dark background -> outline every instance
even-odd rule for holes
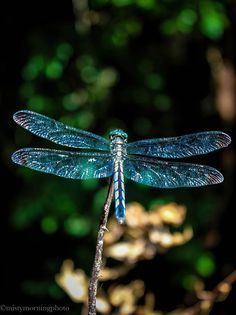
[[[2,174],[1,213],[2,274],[0,302],[4,304],[53,304],[70,305],[72,314],[78,308],[55,283],[54,278],[65,258],[73,258],[76,267],[84,269],[89,276],[91,269],[100,210],[104,200],[107,184],[106,180],[86,184],[55,178],[51,176],[24,170],[12,164],[10,156],[14,150],[24,146],[51,146],[47,142],[30,136],[13,122],[12,115],[16,110],[30,109],[104,136],[113,128],[122,128],[127,131],[131,140],[146,138],[172,136],[207,130],[221,130],[231,135],[233,141],[229,148],[206,156],[193,158],[191,162],[207,164],[217,168],[225,175],[225,181],[221,185],[196,189],[169,191],[146,189],[130,182],[126,184],[126,201],[138,201],[148,210],[153,199],[174,200],[188,207],[187,221],[194,227],[194,239],[178,253],[170,251],[165,255],[160,254],[154,260],[138,262],[135,270],[120,282],[125,283],[142,275],[148,290],[157,295],[156,309],[170,311],[181,305],[189,306],[195,299],[186,300],[187,289],[181,285],[181,269],[202,279],[209,291],[235,269],[235,153],[234,149],[235,113],[235,65],[236,55],[235,34],[236,8],[233,2],[206,1],[195,5],[195,1],[162,1],[158,2],[128,1],[92,1],[87,5],[95,15],[89,14],[86,8],[75,12],[70,1],[53,1],[5,3],[5,8],[1,12],[1,144]],[[210,254],[214,267],[207,275],[198,274],[194,266],[194,258],[180,261],[176,258],[183,253],[190,257],[192,252],[198,255]],[[229,296],[224,302],[215,305],[211,314],[234,314],[235,284]],[[112,70],[109,75],[117,77],[114,83],[101,88],[94,84],[96,73],[108,68]],[[71,234],[67,219],[73,214],[83,218],[83,229]],[[80,99],[77,103],[65,96],[82,89],[87,93],[85,102]],[[58,47],[66,41],[67,49],[57,68]],[[57,227],[48,228],[45,219],[49,215]],[[62,196],[65,207],[58,213],[58,196]],[[44,64],[40,64],[40,58],[33,58],[39,55],[43,56]],[[176,268],[180,274],[176,278]],[[96,13],[100,17],[97,23]]]

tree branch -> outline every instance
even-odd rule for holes
[[[113,180],[111,177],[107,196],[104,206],[99,227],[95,256],[92,272],[91,278],[89,286],[88,299],[88,314],[91,315],[96,315],[96,302],[97,286],[99,274],[101,269],[102,259],[103,246],[104,240],[104,235],[106,228],[107,221],[110,207],[113,199],[114,191],[114,187]]]

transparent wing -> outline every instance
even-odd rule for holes
[[[67,178],[76,179],[82,179],[99,178],[108,177],[112,175],[113,171],[113,162],[111,158],[110,154],[102,153],[86,153],[65,151],[45,149],[35,148],[25,148],[17,151],[12,155],[12,160],[16,163],[30,168],[39,171],[52,174],[63,177]]]
[[[231,141],[230,136],[222,132],[218,131],[210,131],[208,132],[204,132],[192,134],[177,137],[154,139],[150,139],[133,142],[127,145],[127,150],[128,154],[134,154],[151,156],[165,158],[181,158],[190,156],[197,155],[205,154],[218,149],[228,146]]]
[[[107,140],[99,136],[89,132],[68,126],[62,123],[50,118],[40,114],[26,110],[22,110],[24,111],[19,111],[14,114],[13,118],[15,121],[17,123],[34,134],[41,137],[49,140],[58,144],[70,147],[85,149],[108,150],[110,149],[110,142]]]
[[[217,184],[223,181],[223,176],[220,172],[213,168],[208,166],[187,163],[175,162],[167,162],[140,157],[128,157],[124,162],[124,175],[128,178],[134,181],[147,185],[155,187],[164,188],[191,187],[195,187],[213,184]]]

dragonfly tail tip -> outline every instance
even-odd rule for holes
[[[118,218],[118,223],[120,224],[124,224],[124,218],[120,218],[119,220]]]

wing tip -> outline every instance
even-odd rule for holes
[[[231,137],[227,134],[223,132],[219,132],[218,138],[219,144],[221,148],[226,147],[230,144],[232,140],[231,141]]]
[[[214,169],[214,172],[209,175],[209,184],[219,184],[223,182],[224,181],[224,177],[222,173],[217,170]]]
[[[21,149],[17,151],[16,151],[12,154],[11,158],[13,162],[20,165],[24,165],[26,162],[27,155],[25,151],[25,149]]]
[[[27,116],[27,114],[31,113],[30,111],[26,110],[22,110],[15,112],[13,115],[13,119],[17,124],[22,125],[23,125],[26,120]]]

